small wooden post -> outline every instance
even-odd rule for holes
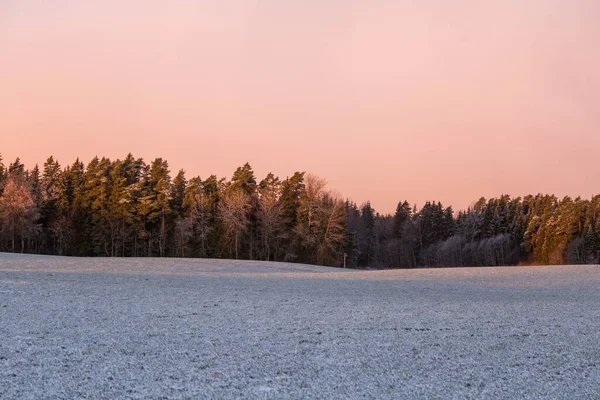
[[[343,267],[346,268],[346,262],[348,254],[346,253],[344,253],[344,262]]]

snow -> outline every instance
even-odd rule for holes
[[[368,397],[399,398],[591,398],[600,393],[600,350],[598,346],[600,317],[600,266],[525,267],[358,271],[295,264],[221,260],[74,258],[0,254],[0,398],[201,398],[357,398]]]

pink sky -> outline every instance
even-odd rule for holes
[[[168,159],[173,173],[183,167],[189,176],[227,175],[248,160],[261,180],[270,170],[283,178],[297,170],[311,171],[327,179],[331,188],[359,203],[368,199],[379,212],[393,212],[399,199],[420,205],[430,198],[463,209],[481,196],[520,195],[539,192],[588,197],[600,192],[600,2],[594,0],[465,1],[337,0],[255,0],[157,1],[1,0],[0,5],[0,151],[6,164],[19,155],[29,168],[53,155],[64,165],[79,157],[87,163],[94,155],[122,158],[129,152],[148,161],[159,156]]]

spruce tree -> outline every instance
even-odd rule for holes
[[[394,230],[394,236],[398,239],[402,237],[405,222],[411,218],[411,208],[408,202],[406,200],[403,202],[399,202],[396,209],[394,216],[393,228]]]
[[[26,178],[25,168],[23,163],[21,163],[20,158],[17,157],[13,163],[9,164],[6,177],[7,181],[12,179],[17,185],[21,185],[25,182]]]
[[[183,205],[186,187],[188,183],[185,177],[185,171],[181,168],[173,181],[171,193],[171,208],[174,214],[179,217],[183,217]]]
[[[361,206],[361,223],[358,238],[359,260],[359,265],[368,267],[375,258],[375,212],[368,201]]]

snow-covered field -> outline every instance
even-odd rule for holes
[[[600,398],[600,266],[438,269],[387,271],[351,271],[304,265],[221,260],[69,258],[0,254],[0,399],[27,398],[327,398]]]

